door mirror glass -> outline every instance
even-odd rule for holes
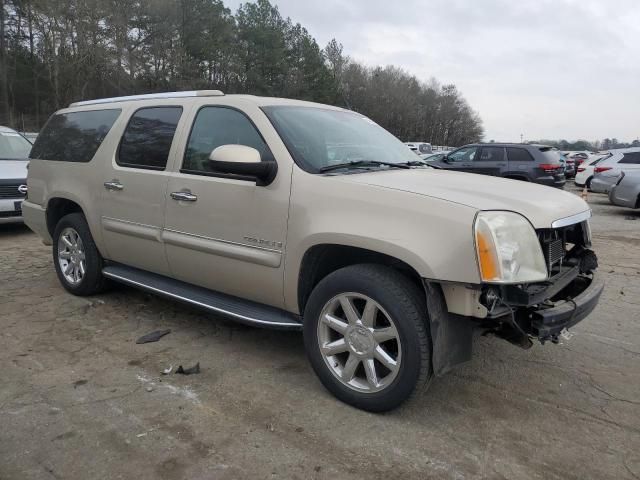
[[[274,161],[261,161],[261,157],[260,152],[254,148],[243,145],[228,144],[219,146],[212,151],[209,157],[209,167],[211,172],[240,177],[240,178],[247,177],[255,179],[257,185],[262,186],[270,184],[274,179],[277,172],[277,163]]]

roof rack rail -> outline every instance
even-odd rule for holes
[[[189,97],[214,96],[224,96],[223,92],[219,90],[199,90],[195,91],[167,92],[116,97],[97,99],[85,101],[74,102],[69,105],[69,107],[108,103],[126,101],[144,100],[153,99],[163,99]]]

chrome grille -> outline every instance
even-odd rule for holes
[[[0,199],[12,199],[17,198],[15,199],[25,198],[25,194],[19,192],[18,188],[21,184],[15,183],[17,184],[5,185],[0,185]]]

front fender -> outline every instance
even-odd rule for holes
[[[344,182],[338,177],[311,175],[294,168],[286,249],[284,288],[285,303],[290,310],[297,312],[297,293],[301,264],[306,252],[314,246],[324,244],[336,244],[359,248],[384,254],[402,261],[414,269],[421,277],[436,281],[450,281],[475,284],[480,283],[472,232],[474,218],[477,210],[468,206],[436,198],[364,184]]]

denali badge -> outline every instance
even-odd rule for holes
[[[257,237],[244,236],[243,238],[247,241],[254,244],[266,247],[274,247],[280,249],[282,248],[282,242],[272,241],[264,239],[256,238]]]

